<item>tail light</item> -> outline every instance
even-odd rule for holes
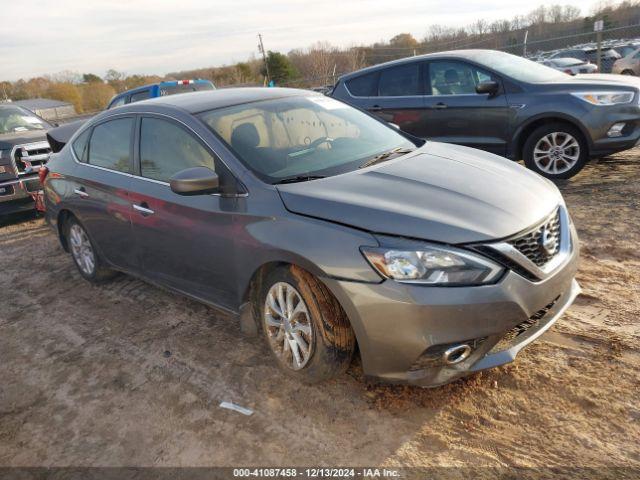
[[[45,180],[49,172],[49,169],[45,166],[41,166],[38,173],[39,179],[41,184],[44,185]]]

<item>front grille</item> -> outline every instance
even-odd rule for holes
[[[40,142],[36,143],[17,146],[14,151],[14,161],[18,175],[24,175],[36,172],[39,168],[47,162],[51,153],[51,149],[47,142]]]
[[[489,247],[480,245],[474,248],[479,252],[500,264],[525,278],[533,282],[538,281],[538,278],[522,266],[505,255]]]
[[[516,344],[521,336],[531,329],[538,326],[543,318],[545,318],[548,313],[558,301],[559,296],[550,303],[536,312],[527,319],[514,327],[506,333],[492,349],[490,353],[493,353],[505,350]]]
[[[507,242],[515,248],[537,266],[542,267],[556,255],[557,255],[560,249],[560,212],[559,208],[549,219],[533,230],[519,237],[510,240]]]

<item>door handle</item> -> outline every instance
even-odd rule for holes
[[[147,204],[145,203],[147,202],[144,202],[140,205],[133,204],[133,209],[137,211],[143,216],[145,217],[151,215],[155,213],[153,210],[149,209]]]
[[[439,102],[432,106],[433,109],[445,109],[449,107],[444,103],[442,102]]]
[[[373,112],[377,112],[382,110],[382,107],[378,105],[373,105],[369,110]]]
[[[75,194],[83,198],[85,198],[89,197],[89,194],[86,192],[84,187],[79,187],[81,188],[74,189],[74,194]]]

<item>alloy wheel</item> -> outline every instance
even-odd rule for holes
[[[566,172],[575,166],[580,158],[580,145],[577,139],[567,132],[552,132],[539,139],[534,148],[533,153],[533,158],[536,165],[541,171],[550,174],[560,174]]]
[[[83,228],[74,222],[69,231],[69,236],[72,254],[82,272],[89,276],[94,273],[96,261],[95,260],[95,255],[89,239]]]
[[[290,284],[283,282],[277,282],[269,290],[266,297],[264,312],[264,323],[271,348],[284,364],[293,370],[299,370],[305,366],[311,357],[313,342],[313,330],[311,324],[311,319],[306,305],[299,292]]]

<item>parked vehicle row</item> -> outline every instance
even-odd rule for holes
[[[520,57],[497,51],[485,50],[466,50],[417,56],[373,66],[341,77],[330,95],[369,112],[420,138],[478,148],[515,160],[523,158],[527,167],[548,178],[557,179],[570,178],[581,170],[589,159],[632,148],[640,140],[640,82],[623,76],[569,75]]]
[[[308,383],[330,379],[346,369],[357,345],[365,375],[387,381],[433,386],[514,360],[518,352],[552,326],[580,291],[575,279],[579,243],[563,199],[554,184],[506,159],[466,147],[421,140],[340,101],[310,91],[260,88],[210,91],[149,100],[109,110],[88,121],[49,162],[44,179],[47,219],[84,278],[92,282],[106,281],[116,270],[136,275],[237,315],[245,331],[260,331],[282,371]],[[425,70],[422,64],[399,63],[408,70],[417,69],[418,78],[379,71],[377,91],[399,94],[407,88],[418,88],[426,71],[430,87],[455,98],[469,79],[453,79],[449,71],[472,67],[458,58]],[[492,98],[505,95],[506,81],[474,65],[472,73]]]
[[[597,66],[587,61],[574,58],[565,58],[562,57],[558,58],[553,58],[539,61],[541,64],[563,72],[572,75],[592,73],[597,73]]]

